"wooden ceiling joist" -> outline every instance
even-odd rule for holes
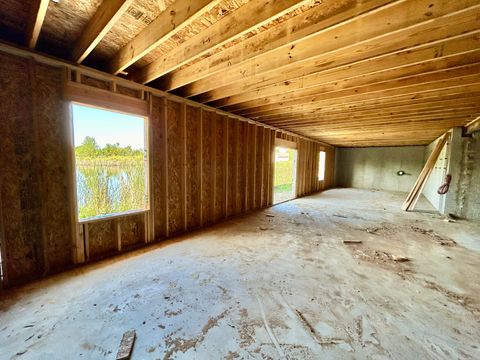
[[[303,118],[309,118],[313,116],[318,116],[323,113],[331,113],[344,114],[352,112],[371,111],[371,110],[378,111],[389,112],[396,109],[416,109],[424,107],[437,107],[441,108],[445,104],[456,101],[459,105],[465,102],[474,101],[480,96],[480,84],[479,84],[444,90],[440,92],[418,94],[414,99],[411,95],[385,100],[377,99],[336,105],[322,106],[306,111],[302,111],[300,115],[294,112],[283,112],[279,114],[261,116],[262,121],[289,119],[294,116],[300,120]],[[469,89],[470,93],[461,93],[464,89]]]
[[[480,74],[448,77],[448,74],[439,74],[427,83],[416,83],[409,79],[405,80],[393,81],[395,84],[382,83],[326,93],[291,101],[286,101],[278,104],[268,105],[261,107],[238,112],[237,113],[242,116],[254,117],[269,114],[280,113],[291,110],[302,111],[323,105],[339,103],[339,105],[350,102],[374,99],[387,99],[407,95],[414,96],[421,93],[430,92],[435,92],[468,84],[476,84],[480,82]],[[388,85],[394,85],[390,88]]]
[[[480,92],[480,83],[474,84],[467,84],[463,86],[416,94],[414,95],[408,94],[396,97],[384,99],[368,99],[364,100],[339,103],[324,104],[305,110],[293,108],[288,111],[284,110],[274,114],[264,115],[252,118],[268,121],[270,119],[297,119],[308,118],[311,116],[319,116],[322,112],[336,110],[346,113],[367,109],[384,109],[389,112],[392,107],[397,107],[409,105],[415,106],[419,104],[430,104],[453,99],[460,100],[467,98],[474,98],[479,96]]]
[[[445,2],[438,0],[434,2],[437,9],[436,14],[423,15],[429,11],[416,9],[421,2],[426,9],[431,1],[407,1],[395,2],[396,6],[389,6],[381,9],[390,13],[380,14],[378,10],[362,15],[362,22],[357,19],[329,30],[329,34],[327,39],[323,33],[301,42],[293,49],[280,49],[276,52],[269,53],[266,58],[256,58],[253,63],[242,64],[226,72],[224,77],[206,78],[202,81],[215,84],[216,88],[193,98],[201,102],[209,102],[244,92],[253,91],[258,88],[294,78],[333,68],[395,51],[400,51],[418,45],[478,30],[478,17],[480,5],[463,8],[463,2]],[[354,30],[367,23],[370,30],[358,32]],[[398,15],[401,12],[410,15],[404,23]],[[478,3],[478,0],[467,0],[468,3]],[[413,7],[399,9],[400,5]],[[412,14],[415,8],[418,13]]]
[[[253,91],[245,92],[212,102],[211,105],[221,108],[228,107],[233,110],[245,108],[263,99],[271,99],[275,96],[322,85],[328,83],[338,83],[342,85],[342,81],[355,77],[361,77],[367,79],[378,77],[392,78],[392,72],[399,72],[408,75],[409,71],[425,72],[429,70],[444,68],[466,64],[480,61],[480,30],[445,40],[443,39],[435,42],[385,54],[351,63],[286,81],[279,82],[269,86],[261,87]],[[239,104],[235,107],[231,106]]]
[[[120,49],[111,60],[109,66],[109,71],[114,74],[117,74],[136,62],[157,47],[163,42],[174,34],[186,27],[219,4],[222,0],[177,0],[166,9],[150,24],[132,40]]]
[[[41,30],[48,8],[49,0],[32,0],[31,15],[27,27],[27,37],[26,35],[27,46],[31,49],[35,49]]]
[[[443,108],[437,109],[426,108],[421,110],[413,110],[394,113],[395,112],[389,112],[382,114],[380,111],[375,113],[352,113],[342,117],[339,115],[335,115],[321,114],[315,117],[308,119],[292,119],[288,121],[263,121],[270,125],[277,124],[281,126],[294,126],[300,129],[318,125],[328,125],[337,122],[348,122],[343,125],[348,126],[351,124],[358,126],[353,120],[362,121],[371,121],[369,120],[381,121],[391,119],[404,119],[416,117],[431,117],[441,115],[459,114],[468,118],[477,112],[477,106],[473,101],[470,103],[447,111]]]
[[[256,28],[266,24],[272,20],[306,4],[311,2],[311,0],[279,0],[273,1],[255,0],[251,0],[234,12],[226,16],[196,36],[189,39],[179,46],[143,68],[138,73],[133,76],[134,80],[144,84],[152,81],[207,53],[212,50],[223,45],[227,42],[237,38]]]
[[[72,53],[72,57],[73,61],[80,63],[89,55],[130,6],[134,0],[104,0],[100,5],[95,14],[90,21],[77,42]]]
[[[161,85],[163,90],[169,91],[194,82],[191,88],[188,86],[180,91],[179,95],[188,97],[205,91],[199,83],[194,83],[206,77],[223,73],[233,66],[276,49],[283,46],[294,46],[297,42],[326,28],[391,2],[392,0],[359,1],[353,0],[346,1],[336,1],[333,7],[330,2],[325,2],[304,12],[297,16],[270,28],[250,38],[243,41],[241,46],[233,46],[180,70],[169,73],[162,81]],[[194,89],[198,84],[199,90]]]
[[[480,64],[480,50],[467,54],[463,54],[446,58],[436,58],[435,60],[418,63],[386,70],[376,71],[363,75],[344,78],[343,76],[338,76],[336,80],[325,83],[319,81],[319,85],[309,87],[292,92],[286,92],[282,94],[273,95],[230,106],[224,107],[225,111],[245,111],[246,109],[257,108],[267,105],[285,102],[325,93],[355,88],[370,85],[385,83],[393,84],[391,82],[397,80],[397,81],[404,80],[418,83],[429,74],[437,73],[443,71],[448,71],[461,66],[466,66],[475,63]],[[354,67],[353,65],[349,70]]]

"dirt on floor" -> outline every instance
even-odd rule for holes
[[[428,212],[404,212],[399,209],[406,194],[352,189],[334,189],[232,219],[211,228],[193,233],[168,242],[84,267],[0,294],[0,359],[114,359],[123,333],[133,328],[137,336],[131,359],[480,359],[480,224],[446,218],[432,212],[424,198],[418,205]]]

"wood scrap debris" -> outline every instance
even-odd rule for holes
[[[346,244],[360,244],[363,242],[360,240],[343,240],[343,243]]]
[[[272,214],[266,214],[266,217],[272,217],[272,218],[276,216]]]
[[[129,360],[131,355],[136,336],[135,330],[130,330],[126,332],[123,335],[119,348],[117,355],[116,360]]]
[[[339,214],[333,214],[333,216],[343,218],[347,218],[349,217]]]
[[[395,255],[390,255],[392,256],[392,260],[398,262],[406,262],[411,260],[408,257]]]

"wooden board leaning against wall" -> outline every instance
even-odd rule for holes
[[[2,218],[0,231],[5,277],[4,285],[11,286],[66,269],[76,264],[94,260],[218,222],[227,217],[272,205],[273,167],[275,139],[282,138],[299,143],[298,197],[332,186],[334,149],[261,124],[103,73],[18,51],[13,54],[0,52],[0,95],[4,115],[0,129],[0,203]],[[73,140],[69,108],[71,100],[131,113],[145,115],[148,119],[149,175],[149,210],[83,223],[78,222],[76,212]],[[328,151],[326,181],[317,182],[318,150]]]

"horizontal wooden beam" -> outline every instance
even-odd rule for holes
[[[354,82],[359,85],[376,82],[458,66],[480,61],[480,30],[467,35],[463,35],[450,39],[437,41],[433,44],[422,45],[398,52],[389,53],[381,56],[371,58],[332,69],[268,86],[252,92],[243,93],[213,102],[211,105],[233,111],[279,101],[303,90],[305,94],[317,87],[321,92],[355,86]]]
[[[332,118],[346,119],[346,117],[355,116],[368,116],[372,117],[380,115],[384,116],[403,115],[411,113],[419,113],[427,111],[439,112],[448,109],[456,109],[470,107],[476,108],[480,102],[480,93],[476,97],[466,98],[458,98],[451,100],[444,100],[424,103],[399,105],[346,111],[342,110],[335,111],[329,110],[320,110],[299,115],[292,115],[278,116],[266,118],[262,118],[262,122],[273,125],[275,123],[281,126],[293,122],[300,124],[307,123],[316,120],[322,120]]]
[[[82,32],[80,37],[77,41],[73,50],[72,55],[73,61],[80,63],[89,55],[130,6],[134,0],[104,0],[100,5],[94,15],[89,22],[86,28]]]
[[[255,120],[266,121],[273,119],[288,119],[293,117],[300,119],[303,117],[307,118],[313,114],[324,111],[340,111],[349,112],[372,109],[386,109],[388,112],[390,108],[395,107],[436,103],[448,100],[459,100],[478,97],[480,93],[480,83],[474,84],[466,84],[462,86],[415,94],[416,95],[407,94],[390,98],[380,99],[375,98],[346,101],[345,100],[328,104],[323,103],[318,106],[309,107],[305,106],[291,109],[288,111],[280,110],[275,113],[254,117]]]
[[[48,8],[49,0],[33,0],[31,7],[30,19],[27,25],[27,36],[26,40],[27,42],[27,46],[31,49],[35,49]]]
[[[173,35],[177,33],[191,24],[220,3],[222,0],[179,0],[170,5],[167,9],[159,14],[157,18],[144,29],[132,40],[125,45],[114,55],[109,64],[109,73],[117,74],[136,62],[168,39]]]
[[[469,70],[462,69],[466,71],[450,71],[431,75],[430,80],[416,84],[414,79],[401,80],[349,89],[332,92],[313,96],[292,101],[288,101],[277,104],[269,105],[253,109],[235,112],[243,116],[254,117],[262,115],[282,112],[292,109],[298,111],[302,105],[302,110],[338,101],[340,103],[344,101],[352,102],[355,101],[373,99],[385,99],[393,97],[403,96],[408,94],[414,96],[419,93],[438,91],[468,84],[480,83],[480,73],[472,75],[467,75]],[[462,73],[466,75],[459,75]]]
[[[154,80],[161,76],[166,74],[219,47],[243,35],[256,28],[263,26],[272,20],[285,14],[310,2],[310,0],[277,0],[273,1],[257,0],[251,0],[238,9],[207,28],[199,34],[189,39],[171,51],[163,55],[133,75],[133,79],[138,82],[145,84]]]
[[[351,125],[356,126],[367,121],[373,121],[396,120],[394,119],[404,120],[426,118],[454,116],[464,116],[466,120],[476,116],[480,111],[478,105],[472,105],[468,107],[457,108],[449,110],[443,109],[433,111],[428,109],[420,112],[415,111],[413,112],[394,115],[387,114],[383,115],[358,115],[352,114],[345,118],[339,117],[329,117],[321,116],[307,120],[291,120],[287,122],[285,121],[281,123],[281,127],[285,128],[308,129],[314,127],[323,127],[328,128],[337,125],[347,127]],[[271,125],[276,122],[265,122]]]
[[[147,117],[149,114],[149,107],[147,101],[146,101],[128,96],[114,93],[108,90],[104,90],[73,82],[66,82],[64,92],[65,99],[75,102],[96,107],[108,109],[115,111]]]
[[[279,138],[276,138],[275,141],[275,146],[276,146],[293,149],[297,149],[297,142],[295,142]]]
[[[205,78],[215,85],[215,89],[194,98],[199,102],[209,102],[277,83],[325,70],[331,69],[358,61],[457,35],[478,30],[477,16],[480,9],[480,5],[463,8],[476,2],[469,0],[468,3],[450,2],[438,6],[434,15],[428,16],[422,15],[430,11],[419,12],[415,17],[408,11],[407,22],[398,22],[405,17],[399,16],[399,11],[390,11],[386,17],[382,17],[378,11],[373,12],[369,21],[365,18],[366,14],[362,17],[363,22],[355,23],[357,28],[370,30],[360,32],[352,28],[352,25],[346,27],[339,33],[339,27],[330,29],[328,38],[316,37],[309,38],[285,54],[269,54],[268,58],[263,59],[257,58],[254,64],[243,64],[241,68],[229,70],[222,79]],[[422,5],[427,9],[432,2],[424,2],[410,1],[409,4],[414,7]],[[231,73],[239,78],[233,79]],[[364,23],[369,23],[368,27],[364,27]],[[394,9],[393,5],[388,10]]]
[[[233,66],[283,46],[292,46],[299,41],[326,28],[355,17],[365,12],[386,4],[393,0],[369,0],[365,1],[345,0],[344,1],[324,2],[303,12],[298,15],[276,25],[269,26],[266,30],[259,33],[254,36],[244,40],[235,46],[229,47],[189,66],[167,74],[162,80],[160,86],[163,90],[170,91],[210,76],[228,71]],[[189,87],[182,88],[177,93],[182,96],[190,96],[212,89],[208,87],[203,89],[199,82]]]

